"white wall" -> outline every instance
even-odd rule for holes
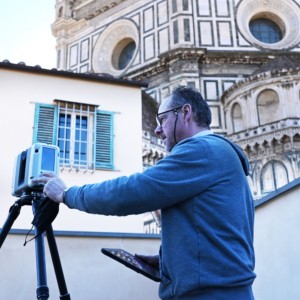
[[[0,97],[1,101],[0,138],[1,142],[0,155],[0,228],[6,219],[10,207],[17,199],[11,195],[11,186],[14,168],[14,161],[18,154],[30,147],[32,143],[34,119],[34,111],[36,102],[53,104],[54,99],[66,100],[99,105],[99,109],[115,112],[114,123],[114,153],[115,171],[97,171],[93,174],[71,171],[62,171],[61,176],[68,185],[79,185],[101,181],[123,175],[127,175],[142,170],[142,151],[141,88],[137,86],[104,83],[100,80],[85,80],[68,77],[42,74],[0,68]],[[143,232],[142,216],[116,217],[109,217],[90,215],[65,208],[61,205],[55,228],[59,230],[137,232]],[[33,218],[30,206],[22,208],[21,213],[14,225],[13,228],[29,228]]]
[[[158,254],[160,242],[159,238],[152,237],[152,238],[105,236],[98,235],[94,237],[88,236],[56,236],[56,241],[67,288],[72,300],[97,300],[101,299],[106,300],[159,300],[158,291],[159,283],[151,280],[138,273],[131,270],[119,263],[101,253],[100,249],[104,247],[121,248],[131,253],[147,254],[154,255]],[[19,235],[9,234],[0,250],[0,263],[1,267],[0,278],[0,299],[10,299],[19,300],[36,299],[37,279],[35,256],[36,252],[33,240],[24,247],[23,246],[25,235]],[[59,291],[47,241],[45,237],[45,252],[47,275],[47,284],[50,296],[49,300],[59,299]]]
[[[73,299],[90,299],[124,300],[133,299],[154,300],[158,299],[157,294],[158,284],[126,268],[101,254],[100,247],[115,247],[125,249],[132,253],[157,254],[160,243],[159,238],[151,236],[147,239],[142,237],[131,238],[126,236],[95,234],[95,237],[87,236],[67,236],[55,235],[68,289]],[[293,189],[289,189],[279,195],[272,200],[256,208],[255,217],[254,243],[256,255],[256,266],[255,270],[257,277],[254,282],[253,289],[256,300],[293,300],[300,299],[300,289],[299,285],[300,279],[300,237],[299,233],[300,225],[300,203],[299,198],[300,188],[299,183]],[[9,234],[0,250],[0,264],[3,272],[0,272],[0,299],[33,299],[36,287],[35,250],[33,241],[23,248],[25,235]],[[58,292],[51,261],[49,257],[47,242],[45,242],[47,266],[48,284],[50,291],[50,299],[58,299]],[[52,225],[56,226],[57,219]]]
[[[293,189],[286,192],[263,205],[256,208],[255,221],[255,235],[256,269],[257,277],[254,283],[254,293],[257,300],[293,300],[300,299],[300,233],[300,189],[299,185]]]

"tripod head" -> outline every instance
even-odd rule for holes
[[[19,203],[20,206],[27,205],[32,205],[33,201],[36,202],[44,200],[46,197],[43,193],[42,189],[34,189],[32,190],[26,190],[22,192],[20,198],[14,203]]]

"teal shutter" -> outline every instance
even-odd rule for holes
[[[113,162],[113,113],[109,112],[97,111],[96,122],[96,136],[95,151],[95,155],[96,169],[114,169]]]
[[[35,114],[34,126],[33,139],[33,143],[37,143],[37,142],[49,144],[56,144],[56,111],[57,107],[55,105],[37,104],[36,103]]]

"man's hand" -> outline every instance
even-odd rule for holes
[[[159,269],[159,256],[157,255],[152,256],[146,255],[135,254],[135,258],[136,257],[146,262],[154,267]]]
[[[55,202],[59,203],[63,202],[63,195],[64,191],[67,187],[63,181],[53,173],[47,172],[45,172],[38,177],[33,180],[35,182],[39,184],[44,184],[44,186],[43,193],[48,197]]]

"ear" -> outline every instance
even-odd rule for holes
[[[184,105],[182,109],[183,111],[184,119],[187,120],[191,118],[192,118],[192,116],[193,114],[191,105],[187,103],[187,104]]]

